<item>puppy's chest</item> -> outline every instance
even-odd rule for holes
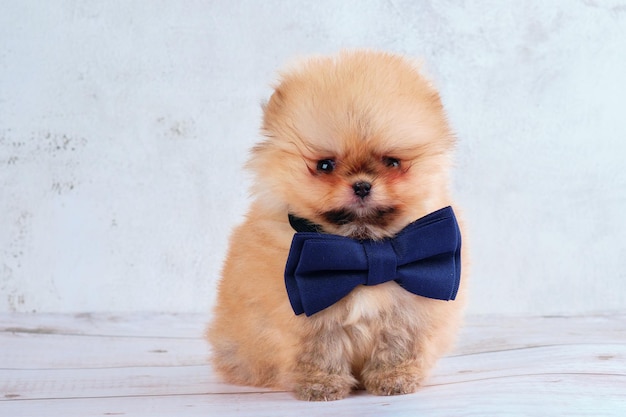
[[[345,305],[347,312],[342,322],[343,330],[343,345],[349,348],[351,360],[355,365],[366,359],[371,353],[374,346],[391,335],[406,334],[405,329],[416,328],[418,317],[410,312],[416,312],[415,307],[416,301],[415,297],[394,283],[390,282],[371,287],[358,287],[347,297]]]
[[[389,282],[373,286],[360,286],[354,289],[345,299],[347,313],[343,321],[345,326],[367,323],[374,321],[393,319],[397,312],[410,304],[413,300],[409,293],[400,287],[394,282]]]

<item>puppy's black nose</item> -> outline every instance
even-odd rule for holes
[[[368,182],[357,182],[353,184],[353,189],[356,195],[363,199],[368,195],[369,195],[371,188],[371,184]]]

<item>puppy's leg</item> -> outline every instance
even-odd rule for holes
[[[295,394],[300,400],[317,401],[330,401],[345,398],[356,384],[356,380],[352,375],[349,359],[349,346],[345,332],[339,325],[326,326],[310,334],[302,340],[300,353],[297,358],[294,372]]]
[[[364,386],[371,393],[377,395],[395,395],[412,393],[418,389],[427,374],[429,360],[422,356],[418,336],[404,328],[389,323],[380,331],[378,339],[374,347],[370,358],[366,363],[362,371],[361,375]]]

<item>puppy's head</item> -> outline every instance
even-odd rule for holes
[[[332,57],[313,58],[284,73],[272,96],[264,109],[263,132],[267,138],[254,148],[249,165],[256,175],[253,193],[266,205],[307,219],[322,226],[324,232],[359,238],[378,239],[394,235],[412,221],[449,203],[447,186],[448,180],[449,154],[455,140],[449,130],[438,93],[419,73],[415,65],[399,56],[369,51],[351,51]]]

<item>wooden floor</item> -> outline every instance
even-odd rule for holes
[[[539,317],[535,318],[469,317],[455,351],[441,361],[425,387],[415,394],[395,397],[376,397],[360,390],[344,400],[328,403],[306,403],[295,400],[290,393],[232,386],[219,381],[207,364],[208,348],[202,338],[206,317],[198,315],[36,315],[4,314],[0,317],[0,417],[49,416],[272,416],[360,416],[626,416],[626,315],[583,317]]]

